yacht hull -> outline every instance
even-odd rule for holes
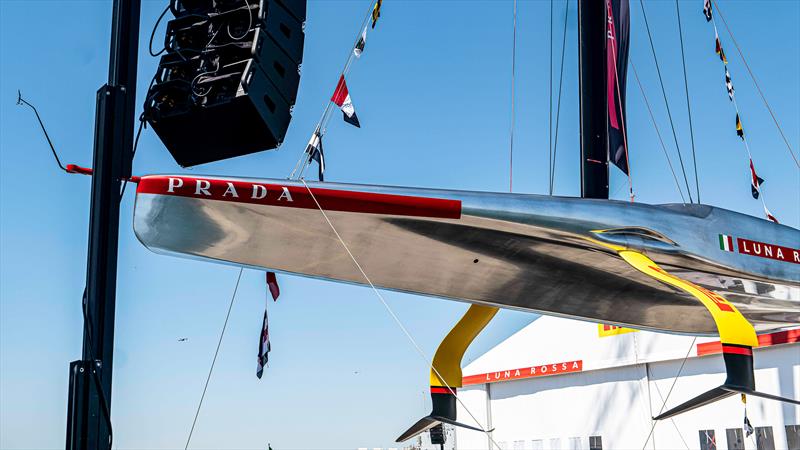
[[[143,245],[156,252],[358,284],[366,282],[317,206],[317,202],[376,287],[462,301],[644,329],[699,335],[717,335],[716,325],[702,304],[685,292],[662,283],[633,268],[618,255],[617,249],[639,250],[670,273],[725,296],[761,333],[800,325],[800,230],[706,205],[650,205],[613,201],[530,195],[438,190],[383,186],[293,182],[284,180],[157,175],[142,177],[138,184],[133,229]]]

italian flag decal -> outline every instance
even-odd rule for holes
[[[732,252],[734,251],[733,242],[733,238],[729,235],[719,234],[719,241],[720,249],[725,251]]]

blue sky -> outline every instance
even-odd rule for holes
[[[95,91],[107,78],[110,1],[0,1],[0,448],[60,448],[64,442],[68,362],[81,356],[80,298],[85,276],[89,178],[58,173],[31,112],[15,105],[17,88],[38,107],[65,162],[91,165]],[[264,301],[263,273],[246,270],[191,448],[295,448],[345,448],[388,446],[411,422],[428,412],[427,367],[369,289],[286,276],[280,277],[282,297],[270,310],[273,350],[269,370],[260,382],[254,377],[257,342]],[[327,179],[334,181],[500,191],[507,190],[512,2],[508,1],[428,2],[385,0],[382,17],[347,82],[363,128],[357,130],[334,117],[326,135]],[[117,307],[113,415],[117,448],[183,448],[236,277],[236,268],[155,255],[139,244],[131,229],[132,188],[123,202]],[[746,156],[733,128],[733,111],[725,92],[722,68],[713,51],[713,31],[703,18],[701,0],[681,2],[702,198],[704,202],[761,217],[761,204],[750,197]],[[292,125],[281,149],[194,168],[189,173],[270,177],[287,176],[331,93],[368,1],[309,1],[303,74]],[[751,2],[722,0],[720,4],[795,152],[800,151],[800,3],[792,1]],[[518,4],[517,103],[514,186],[516,192],[547,193],[548,1],[523,1]],[[782,222],[796,228],[800,222],[800,176],[726,33],[720,29],[747,132],[770,209]],[[629,141],[637,201],[652,203],[680,201],[637,87],[632,78],[628,85]],[[646,4],[685,161],[691,158],[673,1]],[[555,193],[579,194],[575,7],[571,4]],[[466,308],[465,304],[388,292],[386,298],[427,353],[432,354],[441,338]],[[668,149],[675,153],[638,2],[632,5],[632,54]],[[134,168],[136,174],[182,172],[150,129],[142,137]],[[503,311],[469,351],[472,359],[534,319],[534,315]],[[141,99],[157,62],[145,50],[150,30],[165,1],[143,1],[138,95]],[[627,179],[614,171],[611,189],[616,198],[626,198]],[[556,2],[556,60],[565,2]]]

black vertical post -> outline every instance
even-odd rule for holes
[[[112,373],[120,199],[120,181],[131,175],[133,135],[135,124],[135,97],[140,11],[140,0],[114,0],[108,83],[97,91],[97,101],[88,247],[86,293],[83,300],[85,317],[82,359],[71,363],[66,448],[72,450],[111,449],[111,434],[106,415],[110,413]]]
[[[606,2],[602,0],[578,0],[579,85],[580,95],[581,196],[585,198],[594,198],[607,199],[609,195],[608,146],[608,104],[606,96]]]

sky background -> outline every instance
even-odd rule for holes
[[[0,1],[0,448],[63,448],[69,362],[81,356],[80,296],[84,286],[90,178],[58,173],[31,110],[15,105],[17,90],[38,107],[64,162],[91,165],[95,92],[107,79],[111,5],[109,1]],[[426,365],[368,288],[280,275],[282,297],[270,307],[272,351],[264,379],[255,379],[257,346],[265,295],[262,271],[245,271],[191,448],[316,448],[384,447],[429,409]],[[347,81],[363,128],[350,127],[335,114],[325,138],[327,180],[492,191],[508,190],[512,1],[384,1],[382,18]],[[144,248],[131,232],[133,189],[128,189],[122,207],[112,413],[116,448],[183,448],[237,275],[236,268],[157,255]],[[750,197],[747,159],[734,130],[734,113],[725,91],[722,66],[714,53],[713,28],[702,18],[702,0],[681,2],[702,202],[761,217],[761,204]],[[197,167],[188,173],[282,178],[290,172],[335,85],[369,1],[310,0],[308,9],[303,75],[291,126],[281,149]],[[800,149],[800,1],[719,2],[795,152]],[[514,167],[515,192],[547,193],[549,1],[518,2],[516,120]],[[727,33],[720,29],[744,122],[769,208],[784,223],[796,228],[800,222],[800,176]],[[659,203],[680,201],[637,85],[628,78],[628,126],[634,188],[639,202]],[[685,163],[691,156],[675,10],[672,0],[645,3]],[[576,32],[575,3],[570,4],[555,193],[579,195]],[[385,298],[429,355],[466,308],[465,304],[388,292]],[[631,54],[674,162],[675,151],[638,1],[632,1]],[[136,174],[183,173],[151,130],[144,131],[133,168]],[[503,310],[469,350],[465,364],[535,319],[533,315]],[[147,37],[166,1],[145,0],[142,7],[138,97],[142,99],[157,62],[146,53]],[[556,1],[554,44],[557,71],[565,4]],[[627,179],[613,169],[611,190],[615,198],[627,198]],[[537,362],[535,347],[530,349],[530,363]]]

